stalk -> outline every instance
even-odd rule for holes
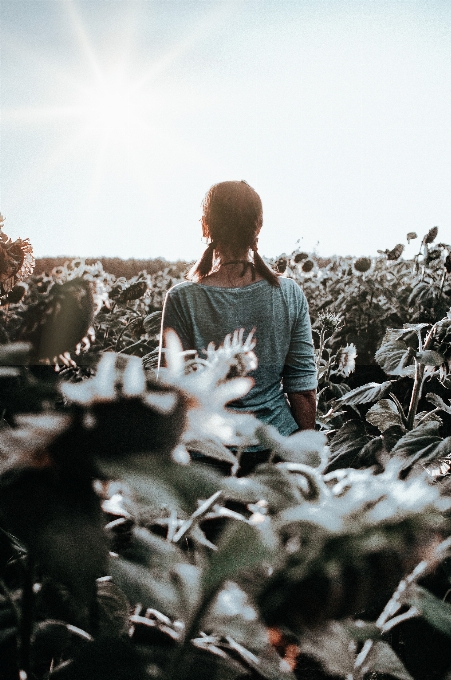
[[[206,612],[222,584],[220,584],[216,587],[211,589],[205,596],[196,608],[190,621],[182,643],[175,651],[166,674],[166,680],[183,680],[186,676],[186,669],[183,658],[188,648],[191,644],[191,640],[197,633],[202,620]]]
[[[33,581],[33,561],[28,553],[26,560],[24,572],[24,577],[21,600],[21,613],[19,627],[19,650],[18,655],[19,657],[20,677],[25,679],[29,676],[30,668],[31,636],[33,631],[34,604]]]
[[[444,266],[440,283],[438,298],[438,302],[440,301],[442,296],[444,285],[445,280],[447,272],[446,271],[445,267]]]
[[[142,317],[136,317],[127,323],[127,324],[120,332],[116,341],[115,351],[118,352],[119,347],[119,343],[122,338],[122,337],[126,330],[138,320]]]
[[[414,384],[409,409],[406,428],[409,430],[413,429],[414,420],[417,412],[419,401],[421,397],[424,378],[424,364],[422,364],[415,358],[415,373]],[[436,327],[435,324],[429,332],[424,343],[423,350],[429,349],[435,333]],[[421,351],[421,344],[420,349]]]
[[[413,429],[413,425],[416,413],[417,413],[418,405],[422,390],[422,386],[424,370],[424,365],[419,362],[415,358],[415,373],[414,384],[409,407],[409,411],[407,421],[407,429],[409,430]]]

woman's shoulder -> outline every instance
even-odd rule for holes
[[[181,281],[170,288],[167,293],[168,296],[173,297],[189,294],[189,291],[196,287],[196,283],[189,281]]]
[[[288,277],[284,276],[280,276],[279,279],[280,285],[282,289],[293,294],[302,296],[304,295],[303,291],[301,287],[295,279]]]

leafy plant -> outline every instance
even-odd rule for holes
[[[157,383],[138,357],[106,352],[96,367],[96,375],[77,383],[62,381],[56,386],[66,406],[60,411],[44,409],[34,415],[14,414],[10,427],[0,430],[3,465],[0,477],[0,512],[6,556],[2,563],[5,652],[9,667],[38,678],[129,677],[156,678],[292,678],[297,656],[309,654],[338,674],[359,676],[372,669],[409,677],[399,658],[383,639],[384,633],[406,619],[423,614],[441,630],[447,630],[449,616],[446,607],[434,614],[433,597],[417,587],[418,579],[448,555],[447,518],[449,503],[425,477],[399,480],[404,458],[397,454],[381,475],[369,470],[323,473],[328,453],[323,433],[302,432],[287,438],[250,416],[243,418],[226,409],[227,402],[250,387],[244,374],[252,359],[252,339],[238,334],[219,348],[210,347],[207,360],[194,365],[192,356],[181,353],[176,336],[169,339],[166,371]],[[232,428],[238,447],[254,441],[263,443],[283,462],[262,464],[248,477],[238,477],[239,458],[226,449],[234,461],[230,475],[222,475],[211,466],[190,461],[189,451],[193,433],[208,457],[224,458],[210,443],[214,432],[222,447]],[[324,655],[322,637],[355,643],[353,656],[332,666],[330,653]],[[269,643],[273,627],[293,634],[299,652],[283,659]],[[380,607],[380,615],[371,625],[352,620]],[[406,601],[411,603],[408,616],[399,611]],[[370,589],[364,584],[370,573],[373,579]],[[370,641],[360,651],[358,640]]]

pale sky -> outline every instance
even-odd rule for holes
[[[245,179],[261,194],[265,221],[260,238],[260,253],[271,257],[294,249],[299,238],[302,249],[325,255],[370,255],[403,241],[410,230],[421,235],[438,224],[440,241],[451,243],[451,1],[440,0],[1,0],[1,105],[0,210],[6,218],[5,232],[12,237],[29,237],[37,255],[110,256],[143,258],[162,256],[169,260],[198,258],[204,247],[200,241],[200,203],[209,186],[221,180]],[[405,253],[409,254],[419,247],[415,241]]]

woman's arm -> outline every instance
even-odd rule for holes
[[[169,329],[174,330],[177,334],[184,350],[192,348],[189,338],[189,333],[187,327],[187,323],[183,308],[177,295],[177,285],[167,292],[165,299],[162,312],[162,317],[160,331],[158,366],[157,376],[160,368],[166,365],[164,355],[165,335],[165,331]]]
[[[289,348],[283,372],[283,386],[286,393],[292,414],[300,430],[314,429],[316,422],[316,397],[317,373],[307,299],[299,287],[293,283],[291,303],[295,319],[291,335]]]
[[[301,392],[292,392],[287,394],[288,399],[293,417],[298,425],[300,430],[315,429],[316,417],[316,388]]]

